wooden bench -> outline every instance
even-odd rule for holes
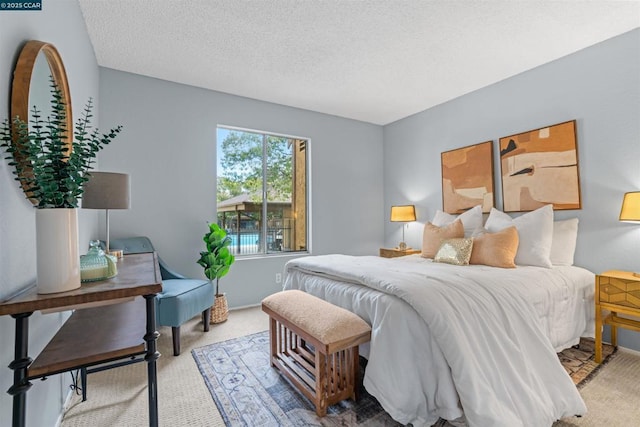
[[[314,403],[317,416],[322,417],[326,415],[327,407],[347,398],[357,399],[359,360],[358,345],[368,342],[371,336],[371,327],[357,315],[304,292],[295,289],[274,294],[262,300],[262,310],[270,316],[270,355],[271,365],[279,370],[307,397]]]

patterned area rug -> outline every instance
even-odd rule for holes
[[[569,374],[579,389],[585,385],[599,370],[605,364],[609,362],[618,349],[608,344],[603,344],[603,363],[596,365],[594,351],[594,340],[589,338],[581,338],[578,348],[572,348],[566,349],[558,354],[560,360],[565,369]]]
[[[268,331],[254,334],[194,349],[192,353],[207,386],[227,426],[359,426],[363,427],[382,426],[400,426],[382,408],[377,401],[362,388],[358,402],[347,400],[329,407],[327,416],[321,419],[316,416],[313,404],[299,392],[269,364],[269,338]],[[579,348],[570,348],[559,354],[561,362],[576,384],[581,387],[595,374],[601,365],[596,365],[593,359],[593,339],[582,339]],[[602,352],[606,363],[616,351],[612,346],[605,345]],[[433,426],[451,426],[446,421],[441,420]]]

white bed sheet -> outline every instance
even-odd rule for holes
[[[400,423],[430,426],[440,417],[451,420],[457,419],[463,414],[448,363],[424,320],[413,307],[400,298],[357,283],[351,279],[338,279],[321,274],[312,274],[296,267],[293,260],[287,267],[284,289],[301,289],[355,313],[372,325],[372,339],[370,345],[361,346],[361,353],[369,360],[364,380],[365,388],[378,399],[387,412]],[[532,306],[542,329],[557,352],[577,343],[581,336],[593,336],[593,273],[578,267],[563,266],[550,269],[535,267],[517,267],[518,273],[527,279],[519,287],[519,291]],[[373,257],[393,269],[402,270],[403,265],[410,269],[427,268],[432,262],[417,255],[391,259]],[[449,267],[461,269],[486,270],[488,274],[500,274],[502,269],[483,266]]]

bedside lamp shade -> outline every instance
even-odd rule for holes
[[[392,206],[391,209],[390,222],[408,222],[416,220],[415,209],[414,205],[401,205],[399,206]]]
[[[106,248],[108,254],[109,252],[109,209],[130,209],[130,189],[129,174],[106,172],[89,172],[89,179],[84,185],[84,189],[82,197],[82,208],[89,209],[106,209]]]
[[[629,192],[624,195],[623,201],[619,218],[620,221],[640,223],[640,191],[635,192]]]
[[[415,209],[414,205],[400,205],[391,207],[390,220],[392,222],[410,222],[416,220]],[[409,249],[404,241],[405,238],[404,233],[405,226],[403,223],[402,234],[402,241],[399,243],[398,248],[403,251]]]

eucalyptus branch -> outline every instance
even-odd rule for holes
[[[51,114],[44,121],[41,116],[41,112],[35,105],[31,111],[29,124],[17,116],[12,122],[5,120],[0,126],[0,147],[4,148],[9,165],[14,167],[15,179],[22,184],[27,197],[36,200],[38,208],[76,208],[83,191],[83,185],[88,179],[89,171],[99,151],[111,142],[122,129],[121,125],[112,129],[106,134],[102,134],[91,126],[93,103],[90,97],[82,113],[75,126],[75,136],[66,126],[66,105],[62,94],[51,78]]]

